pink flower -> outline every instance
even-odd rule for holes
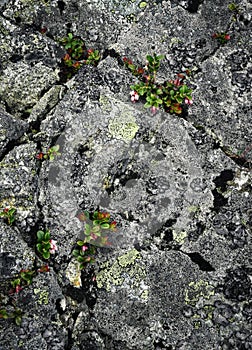
[[[225,40],[230,40],[230,35],[226,34],[224,37]]]
[[[90,235],[93,240],[95,240],[99,237],[93,233],[90,234],[92,235]]]
[[[174,80],[173,83],[175,86],[180,86],[181,84],[181,80],[177,78],[177,79]]]
[[[51,246],[49,247],[52,248],[48,251],[52,254],[55,254],[56,250],[58,250],[57,245],[56,246],[57,241],[51,239],[50,241],[49,241]]]
[[[193,102],[194,101],[187,98],[185,98],[185,102],[186,104],[191,105]]]
[[[139,99],[139,96],[137,92],[136,91],[132,91],[130,92],[131,98],[131,100],[133,103]]]
[[[114,231],[116,230],[116,225],[117,225],[116,221],[112,221],[110,224],[110,229]]]
[[[42,267],[37,270],[37,271],[42,273],[43,272],[49,272],[50,270],[49,266],[47,264],[43,266],[40,266]]]
[[[85,245],[82,246],[82,250],[84,253],[87,249],[88,251],[88,247]]]
[[[42,158],[43,160],[44,154],[41,152],[37,154],[36,157],[36,158],[41,160]]]
[[[15,288],[15,293],[19,293],[22,289],[23,288],[19,285],[18,284]]]
[[[151,107],[151,111],[154,115],[156,113],[159,108],[158,108],[154,106]]]

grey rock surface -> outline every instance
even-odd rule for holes
[[[252,295],[251,279],[252,193],[251,42],[251,1],[238,0],[238,10],[231,12],[228,0],[211,2],[204,0],[139,1],[6,0],[0,3],[0,212],[7,208],[16,208],[15,221],[11,226],[3,215],[0,220],[0,350],[64,350],[162,350],[239,350],[252,348]],[[171,115],[160,110],[154,115],[139,102],[134,104],[130,101],[130,87],[136,80],[124,66],[122,60],[125,56],[140,64],[145,62],[145,56],[154,52],[165,55],[157,78],[161,83],[188,69],[193,70],[188,82],[193,90],[193,104],[185,108],[181,116]],[[111,247],[97,247],[95,263],[82,271],[72,253],[77,241],[84,238],[84,223],[80,219],[80,212],[108,211],[117,223],[117,231],[108,234]],[[67,81],[62,78],[62,60],[66,52],[59,41],[70,32],[84,40],[86,47],[100,50],[101,58],[98,66],[84,65]],[[36,249],[36,231],[50,229],[52,239],[57,241],[58,250],[46,261]],[[23,288],[15,294],[15,281],[26,271],[33,271],[32,282],[23,282]],[[60,154],[53,161],[38,158],[56,144],[60,146]],[[223,45],[211,37],[214,32],[230,33],[230,40]]]

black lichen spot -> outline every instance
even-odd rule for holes
[[[223,196],[222,194],[217,191],[217,189],[214,189],[212,192],[212,193],[214,197],[214,208],[215,212],[217,212],[218,213],[221,207],[227,204],[228,200],[228,199]]]
[[[64,1],[59,0],[58,2],[57,0],[57,3],[61,16],[65,8],[65,4]]]
[[[173,237],[172,226],[176,223],[176,219],[169,219],[154,233],[154,237],[162,237],[162,241],[160,249],[165,248],[169,245],[169,243],[173,241]]]
[[[227,182],[232,180],[234,176],[234,174],[232,170],[225,170],[220,173],[220,176],[216,177],[213,181],[218,189],[219,187],[222,192],[226,191],[227,187]]]
[[[187,8],[188,12],[193,13],[197,13],[198,9],[200,4],[203,3],[203,0],[189,0],[188,2],[188,6]]]
[[[158,339],[160,340],[156,340],[154,343],[154,349],[157,350],[165,349],[166,350],[172,350],[172,346],[170,345],[167,346],[164,344],[162,339]]]
[[[217,212],[219,212],[220,208],[226,204],[227,204],[228,199],[223,196],[221,192],[225,192],[227,189],[227,182],[232,180],[234,176],[234,174],[232,170],[225,170],[221,172],[219,176],[216,177],[213,181],[216,187],[212,192],[214,197],[214,210]]]
[[[238,267],[236,269],[229,271],[225,279],[223,290],[226,297],[228,299],[240,301],[243,301],[251,299],[251,282],[246,270],[244,267]]]
[[[207,261],[197,252],[192,252],[194,253],[186,253],[190,258],[192,261],[198,265],[200,270],[209,272],[211,271],[215,271],[214,267]]]
[[[59,297],[56,301],[55,306],[56,306],[56,310],[57,310],[59,315],[65,314],[64,313],[64,311],[61,306],[61,300]]]
[[[16,24],[20,24],[22,20],[21,17],[17,16],[16,18],[15,16],[15,20]]]
[[[23,56],[22,55],[14,54],[9,58],[12,63],[15,63],[23,59]]]

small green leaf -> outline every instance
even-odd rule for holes
[[[20,326],[22,321],[22,317],[21,316],[17,316],[16,315],[15,320],[16,325]]]
[[[101,225],[101,228],[104,229],[109,229],[110,228],[110,224],[106,223],[105,223]]]
[[[45,241],[49,241],[50,239],[50,232],[47,230],[44,235],[44,239]]]
[[[72,254],[74,255],[72,256],[78,257],[79,255],[79,250],[73,250]]]
[[[179,90],[181,94],[185,94],[187,91],[187,87],[188,86],[185,85],[181,86]]]
[[[42,251],[42,244],[40,243],[39,242],[36,246],[38,251],[41,253]]]
[[[153,105],[148,102],[147,101],[144,105],[145,108],[148,108],[152,106]]]
[[[37,231],[37,234],[38,242],[41,242],[43,240],[44,236],[44,232],[42,231]]]
[[[149,63],[153,63],[154,59],[151,55],[147,55],[146,58]]]
[[[43,255],[44,259],[49,259],[50,257],[50,252],[48,251],[46,252],[44,252]]]
[[[77,245],[82,246],[84,245],[84,242],[82,241],[77,241]]]
[[[50,242],[45,243],[44,241],[43,244],[43,251],[50,251],[48,250],[52,247],[51,246]]]
[[[89,234],[90,236],[90,229],[91,229],[89,224],[85,224],[85,229],[84,234],[88,236]]]
[[[92,232],[93,230],[93,233],[97,234],[100,230],[100,225],[94,225],[93,228]]]

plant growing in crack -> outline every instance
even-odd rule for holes
[[[54,160],[56,156],[60,156],[62,154],[59,152],[60,146],[58,145],[56,145],[49,148],[46,153],[41,152],[36,155],[36,158],[40,160],[46,159],[50,159],[48,160],[52,161]]]
[[[77,259],[80,264],[81,269],[85,268],[86,264],[94,263],[95,259],[96,250],[95,246],[102,247],[106,246],[110,246],[111,244],[108,240],[108,232],[116,232],[116,222],[111,219],[109,213],[104,212],[96,211],[92,214],[86,211],[78,215],[79,220],[85,223],[84,235],[84,239],[77,242],[78,249],[73,249],[73,254]]]
[[[66,81],[72,77],[80,68],[82,66],[86,64],[97,66],[99,62],[100,58],[100,54],[98,50],[90,49],[86,49],[84,41],[80,38],[75,36],[70,32],[66,37],[60,40],[60,42],[63,46],[67,52],[64,56],[61,63],[61,72],[60,74],[62,79]]]
[[[252,149],[252,143],[251,143],[243,150],[236,151],[229,147],[225,147],[224,145],[223,150],[226,155],[227,155],[237,163],[247,168],[251,169],[252,165],[252,161],[249,157],[248,155]]]
[[[23,313],[21,309],[16,308],[11,312],[7,311],[5,308],[1,308],[3,309],[0,309],[0,320],[1,318],[6,319],[14,319],[15,323],[19,326],[21,325]]]
[[[161,108],[167,112],[171,113],[180,114],[182,113],[182,108],[183,104],[192,105],[192,90],[184,82],[186,75],[184,74],[177,74],[177,78],[174,80],[169,80],[161,84],[157,82],[157,74],[161,60],[165,57],[162,55],[156,55],[155,52],[153,56],[149,55],[146,56],[146,64],[144,67],[135,65],[131,60],[125,57],[123,59],[124,63],[131,73],[139,79],[139,82],[131,86],[131,101],[134,103],[142,98],[145,102],[144,107],[149,108],[154,113]],[[187,70],[186,74],[190,74],[190,70]]]
[[[221,33],[217,32],[216,34],[215,32],[212,36],[213,39],[216,39],[222,44],[228,43],[226,42],[230,40],[230,35],[224,32],[225,33]]]
[[[49,230],[44,231],[40,230],[37,233],[37,242],[36,247],[38,251],[42,256],[45,259],[49,259],[51,254],[55,254],[58,248],[57,247],[57,243],[56,241],[51,239],[50,233]]]
[[[16,208],[15,208],[11,207],[13,208],[4,208],[0,213],[0,217],[1,217],[9,224],[7,225],[12,225],[15,220],[15,218]]]
[[[33,278],[39,273],[49,272],[49,268],[48,265],[44,265],[36,270],[26,269],[21,269],[19,273],[15,277],[14,279],[9,282],[10,288],[7,295],[8,295],[7,299],[5,302],[6,308],[4,305],[0,305],[0,318],[7,319],[13,319],[18,326],[20,326],[24,312],[20,309],[16,307],[17,299],[20,292],[25,288],[30,286],[33,281]]]

